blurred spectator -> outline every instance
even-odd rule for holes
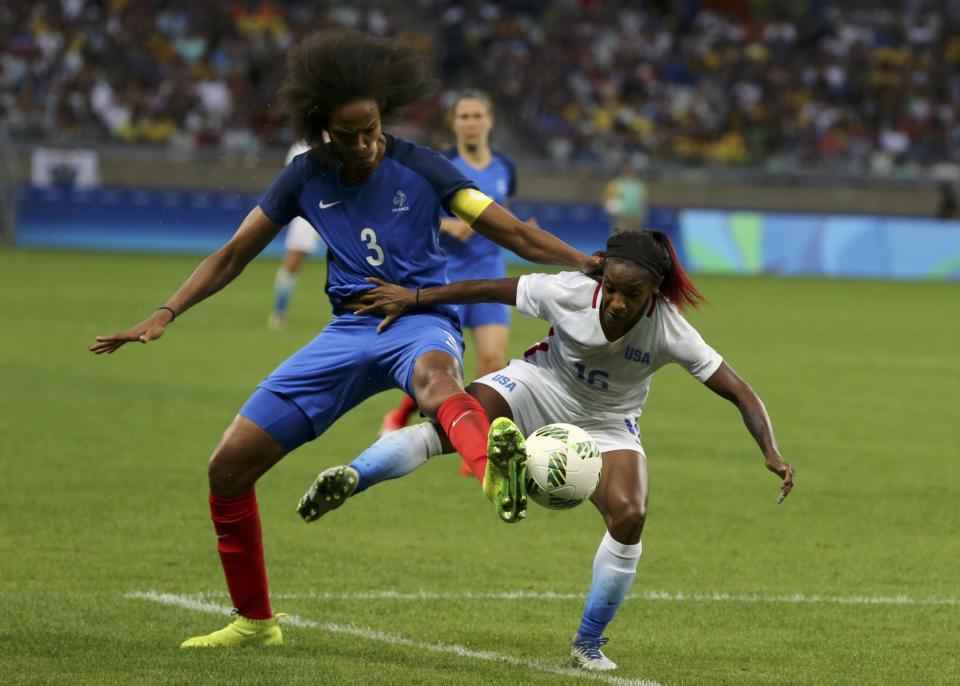
[[[379,10],[363,11],[344,3],[330,5],[305,1],[242,0],[225,4],[211,0],[149,0],[106,2],[98,0],[18,0],[0,5],[0,112],[17,135],[43,140],[87,143],[110,138],[127,143],[254,150],[261,142],[284,143],[283,113],[273,106],[283,73],[287,48],[311,30],[324,26],[351,26],[383,35],[393,31],[386,15]]]
[[[661,0],[645,3],[425,0],[410,4],[252,0],[222,3],[211,0],[16,0],[0,4],[0,112],[17,138],[83,142],[110,139],[141,144],[242,150],[289,144],[282,111],[274,105],[288,47],[315,28],[346,26],[385,35],[400,27],[423,48],[435,50],[439,76],[450,89],[468,83],[484,85],[501,108],[501,131],[527,146],[526,155],[617,168],[638,154],[658,164],[758,166],[768,170],[892,174],[960,164],[960,0],[800,0],[790,3],[753,0]],[[402,134],[428,140],[442,128],[441,106],[435,102],[417,107]]]
[[[7,246],[12,245],[15,237],[17,193],[16,186],[16,160],[13,154],[8,131],[5,122],[0,118],[0,243]]]
[[[948,182],[942,182],[940,185],[939,200],[937,215],[940,219],[955,219],[960,218],[960,206],[958,203],[954,186]]]
[[[561,162],[584,161],[616,166],[639,150],[659,163],[763,166],[773,170],[891,173],[960,160],[960,3],[956,0],[913,0],[897,2],[823,0],[775,3],[740,0],[693,0],[688,2],[612,3],[572,2],[479,4],[443,0],[432,3],[444,20],[448,40],[441,64],[467,68],[477,63],[498,101],[513,103],[527,140],[542,141],[539,152]],[[483,59],[471,59],[459,44],[476,45]]]
[[[634,164],[628,163],[623,166],[621,174],[610,181],[604,189],[603,198],[603,207],[613,220],[615,231],[634,230],[643,228],[646,217],[647,195],[646,185],[637,173]]]

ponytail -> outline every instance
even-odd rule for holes
[[[653,237],[669,254],[671,265],[669,269],[665,271],[662,282],[659,287],[659,292],[668,298],[680,311],[684,311],[688,305],[695,309],[702,303],[707,303],[706,299],[694,285],[679,260],[672,242],[667,234],[661,231],[651,230],[650,233]]]

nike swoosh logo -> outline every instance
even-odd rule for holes
[[[326,209],[333,206],[340,204],[342,201],[338,201],[326,204],[321,200],[319,203],[319,208],[322,209]]]

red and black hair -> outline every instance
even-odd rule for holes
[[[617,231],[608,239],[606,256],[628,259],[636,263],[650,273],[656,279],[660,280],[658,291],[666,297],[682,312],[687,306],[698,307],[700,303],[707,301],[694,285],[680,262],[671,240],[665,232],[653,230]]]

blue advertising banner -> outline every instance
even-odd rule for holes
[[[925,218],[779,212],[749,212],[651,207],[647,225],[670,233],[683,263],[693,272],[728,274],[766,274],[864,278],[960,280],[960,222]],[[120,188],[75,189],[26,187],[20,190],[17,242],[18,246],[107,251],[144,251],[206,254],[225,243],[257,202],[257,195],[237,192]],[[517,201],[510,207],[521,219],[535,217],[540,225],[586,253],[602,250],[613,225],[599,204]],[[264,252],[276,257],[282,254],[285,229]],[[507,260],[514,263],[522,260],[508,253]]]
[[[687,267],[692,271],[707,273],[797,275],[863,278],[920,280],[960,280],[960,222],[921,217],[887,217],[871,215],[818,214],[775,212],[738,212],[707,210],[683,210],[680,214],[680,230]]]

